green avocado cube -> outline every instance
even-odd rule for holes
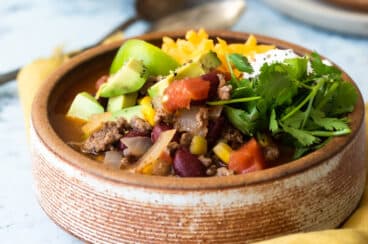
[[[141,60],[130,59],[123,65],[121,69],[114,74],[110,76],[106,83],[101,85],[97,93],[97,97],[101,96],[102,97],[108,97],[108,98],[122,95],[138,91],[145,83],[147,79],[147,74],[146,69]]]
[[[203,55],[199,56],[196,62],[200,63],[203,69],[206,73],[212,69],[216,68],[221,65],[221,61],[220,60],[215,52],[210,51],[210,52],[207,53]]]
[[[90,116],[94,114],[99,114],[104,112],[104,110],[103,106],[99,104],[99,103],[93,96],[86,92],[82,92],[77,94],[72,103],[67,113],[66,117],[76,118],[87,121],[88,119],[89,121]]]
[[[178,67],[179,65],[175,59],[170,56],[158,47],[151,44],[145,41],[136,39],[131,39],[124,42],[117,53],[114,59],[110,68],[110,74],[116,73],[123,65],[128,60],[132,58],[142,61],[145,66],[149,74],[155,76],[159,76],[168,75],[170,71],[171,71]]]
[[[142,119],[144,119],[144,115],[142,109],[142,105],[137,105],[135,106],[134,106],[126,108],[113,112],[111,120],[117,120],[117,119],[122,117],[126,119],[128,122],[134,117],[138,117]]]
[[[159,96],[163,94],[165,89],[169,86],[174,79],[174,74],[169,74],[168,76],[156,83],[149,88],[147,92],[148,92],[149,96],[153,98],[154,97]]]
[[[130,107],[135,105],[138,94],[139,93],[135,92],[133,93],[125,94],[120,96],[112,97],[111,96],[108,100],[107,109],[108,112],[113,112],[118,111],[124,108]]]

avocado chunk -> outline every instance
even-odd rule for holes
[[[77,94],[72,103],[67,113],[66,117],[77,118],[87,121],[94,114],[99,114],[104,112],[104,108],[99,103],[93,96],[86,92],[82,92]]]
[[[147,74],[145,66],[144,67],[143,62],[135,59],[131,59],[126,62],[118,72],[110,76],[106,83],[102,84],[99,89],[97,93],[97,97],[101,96],[102,97],[113,97],[122,95],[138,91],[144,84],[147,79]]]
[[[142,119],[144,119],[144,115],[142,109],[142,105],[137,105],[135,106],[134,106],[126,108],[113,112],[111,120],[117,120],[117,119],[122,117],[126,119],[128,122],[134,117],[138,117]]]
[[[195,61],[201,64],[203,69],[206,73],[215,68],[221,65],[221,62],[216,53],[212,51],[211,51],[206,54],[199,56],[198,60]]]
[[[162,75],[160,76],[168,75],[171,70],[173,70],[179,66],[179,63],[159,48],[149,43],[142,40],[132,39],[123,43],[115,57],[110,68],[110,74],[114,74],[122,67],[125,62],[131,58],[141,60],[147,68],[149,75],[155,76]]]
[[[108,112],[114,112],[120,110],[124,108],[130,107],[135,105],[138,94],[137,92],[133,92],[135,93],[131,93],[118,96],[114,97],[110,97],[108,100],[107,109]]]
[[[157,96],[161,96],[164,92],[165,90],[171,83],[174,79],[174,75],[175,74],[171,73],[163,79],[159,81],[155,84],[150,87],[147,92],[148,92],[149,96],[153,98]]]
[[[170,85],[172,81],[187,78],[191,78],[200,76],[208,72],[212,69],[218,67],[221,63],[216,54],[212,51],[207,53],[200,56],[192,61],[185,64],[179,67],[173,72],[152,86],[148,90],[148,94],[152,97],[161,96],[166,88]]]

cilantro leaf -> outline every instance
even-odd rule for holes
[[[326,139],[321,143],[311,147],[296,147],[293,157],[295,159],[297,159],[309,152],[315,150],[319,149],[328,143],[332,138],[333,137],[329,137]]]
[[[239,87],[232,90],[231,98],[237,98],[248,97],[255,96],[256,93],[254,91],[250,86],[242,86],[244,87]]]
[[[293,137],[303,146],[309,146],[314,144],[320,142],[320,140],[318,137],[311,135],[308,131],[302,130],[287,126],[282,123],[281,124],[281,125],[284,131],[289,134]]]
[[[240,54],[234,53],[228,55],[230,61],[238,70],[244,72],[251,73],[253,72],[253,68],[246,57]]]
[[[264,64],[261,69],[261,73],[258,78],[257,87],[257,93],[261,95],[265,99],[268,104],[273,104],[273,103],[277,106],[291,103],[293,97],[297,92],[297,84],[290,78],[287,65],[279,63],[275,63],[270,65]]]
[[[340,77],[341,76],[341,72],[338,68],[334,66],[330,66],[323,63],[321,57],[315,52],[313,52],[310,57],[311,65],[314,74],[318,76],[329,75],[336,77]]]
[[[355,87],[351,83],[344,81],[338,68],[327,65],[323,62],[318,54],[314,53],[308,58],[295,58],[287,59],[281,63],[264,64],[261,68],[260,73],[257,77],[249,79],[240,79],[235,76],[232,65],[242,72],[250,72],[251,66],[246,58],[238,54],[226,55],[226,62],[231,75],[230,83],[233,87],[230,101],[214,101],[222,104],[235,103],[230,106],[225,104],[224,112],[231,124],[246,135],[252,136],[256,135],[260,141],[266,135],[271,135],[282,143],[294,146],[295,152],[294,157],[298,158],[307,153],[323,146],[330,138],[351,133],[347,119],[340,117],[353,110],[358,98],[358,94]],[[307,73],[309,61],[313,72]]]
[[[272,109],[270,117],[269,125],[269,129],[272,133],[276,133],[279,129],[278,123],[276,117],[276,113],[275,109]]]
[[[295,151],[294,152],[293,158],[294,160],[299,158],[301,157],[311,150],[311,148],[309,147],[296,147]]]
[[[284,60],[284,63],[288,64],[289,71],[289,75],[291,79],[298,80],[302,79],[306,76],[307,72],[307,68],[308,60],[305,58],[290,58],[292,59],[288,59]]]
[[[257,123],[256,122],[256,118],[252,117],[252,115],[243,110],[234,108],[233,107],[225,106],[225,113],[227,117],[234,127],[235,127],[243,133],[243,134],[252,136],[255,132]]]
[[[311,113],[311,117],[316,124],[327,130],[333,131],[334,130],[342,130],[349,129],[349,127],[347,123],[348,122],[346,118],[340,118],[342,119],[336,118],[332,118],[326,117],[325,118],[323,113],[317,110],[313,110]]]
[[[327,116],[336,116],[353,111],[358,98],[358,94],[354,86],[350,83],[344,81],[340,81],[338,86],[330,98],[325,104],[324,106],[320,107],[321,111],[325,112]]]
[[[289,117],[285,120],[283,121],[284,125],[295,128],[299,129],[301,126],[305,118],[305,112],[298,110],[298,111],[293,114],[293,115]]]
[[[338,87],[339,86],[339,82],[328,82],[320,89],[319,89],[316,95],[315,100],[316,108],[319,109],[326,105],[327,102],[330,101],[330,100],[334,94],[335,91]]]

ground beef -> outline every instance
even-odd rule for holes
[[[131,128],[131,127],[127,120],[121,117],[122,118],[119,118],[115,121],[116,125],[121,133],[122,132],[132,129]]]
[[[280,152],[278,148],[274,143],[263,148],[263,152],[266,162],[271,162],[275,161],[279,158],[280,154]]]
[[[122,135],[116,122],[106,122],[102,127],[101,129],[96,131],[90,136],[88,138],[83,144],[81,148],[82,152],[86,153],[97,154],[97,153],[109,150],[113,150],[113,146],[112,145],[122,137]]]
[[[221,100],[229,100],[231,97],[232,86],[230,85],[224,85],[226,86],[219,87],[218,90],[218,96],[220,99]]]
[[[130,126],[124,118],[120,118],[116,121],[111,121],[105,122],[101,128],[90,135],[85,142],[81,145],[81,151],[85,153],[96,154],[105,151],[109,150],[113,150],[114,148],[113,144],[119,141],[125,131],[130,129]]]
[[[241,132],[235,128],[229,125],[227,126],[226,126],[222,132],[221,138],[222,138],[232,147],[230,148],[236,149],[240,147],[240,146],[244,144],[244,141],[243,136]]]
[[[206,173],[207,176],[212,176],[216,175],[217,171],[217,166],[215,165],[211,165],[211,166],[207,168]]]
[[[208,157],[203,156],[205,155],[200,155],[198,158],[202,163],[205,167],[209,167],[212,163],[212,159]]]
[[[229,83],[228,85],[223,74],[217,74],[217,75],[219,79],[219,83],[218,87],[217,92],[218,97],[222,100],[227,100],[231,98],[231,95],[232,87]]]
[[[220,73],[218,73],[217,76],[219,80],[219,84],[218,87],[221,87],[227,84],[227,82],[224,75]]]
[[[180,146],[178,142],[174,141],[173,141],[169,143],[167,147],[167,148],[172,156],[174,155],[176,151],[179,147]]]
[[[174,120],[174,114],[173,114],[166,112],[162,106],[162,104],[160,101],[156,101],[154,98],[153,101],[152,101],[155,112],[154,122],[157,123],[162,122],[168,124],[172,124]]]
[[[174,114],[167,113],[164,109],[155,109],[155,115],[154,119],[155,123],[163,122],[164,123],[168,124],[172,124],[174,120]]]
[[[198,113],[197,112],[195,119],[196,117],[196,122],[198,126],[198,130],[196,134],[198,133],[198,135],[205,137],[206,137],[208,130],[208,108],[202,107],[200,107]]]
[[[143,134],[149,134],[152,129],[151,125],[149,123],[142,119],[138,117],[133,117],[130,122],[130,126],[131,126],[133,130],[137,131]]]
[[[231,170],[225,167],[219,167],[221,168],[217,168],[216,176],[225,176],[234,175],[234,171]]]
[[[182,133],[182,134],[180,138],[180,145],[186,147],[188,147],[190,144],[193,137],[193,135],[191,133],[186,132]]]

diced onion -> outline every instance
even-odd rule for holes
[[[172,130],[168,130],[161,133],[157,140],[142,157],[138,160],[134,169],[137,172],[142,173],[142,171],[145,167],[146,165],[154,163],[167,149],[167,147],[170,142],[174,136],[177,130],[173,129]]]
[[[122,162],[121,164],[122,154],[120,152],[116,151],[107,151],[105,154],[104,160],[104,164],[105,164],[110,167],[117,169],[120,169]]]
[[[128,147],[124,150],[124,154],[127,153],[127,154],[139,157],[140,156],[144,154],[152,145],[151,139],[148,137],[136,136],[138,137],[123,137],[121,140],[122,144],[123,142],[126,147]],[[128,151],[126,152],[125,151],[126,149]]]
[[[175,126],[180,132],[189,132],[194,135],[199,135],[205,137],[207,133],[207,120],[203,120],[204,123],[200,123],[202,122],[196,118],[199,113],[200,107],[191,107],[190,110],[181,110],[176,117],[176,121]]]

